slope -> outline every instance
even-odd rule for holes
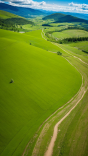
[[[56,21],[57,23],[60,22],[83,22],[88,23],[88,20],[83,19],[75,17],[70,15],[65,15],[67,16],[63,17]]]
[[[54,54],[46,51],[47,50],[42,49],[43,46],[38,47],[39,43],[37,44],[41,38],[36,38],[36,44],[33,46],[29,44],[29,40],[33,37],[29,35],[16,33],[4,30],[0,30],[1,37],[0,38],[0,50],[1,48],[0,55],[0,90],[1,88],[0,95],[0,132],[1,136],[0,143],[0,155],[3,156],[12,156],[10,155],[16,156],[21,155],[27,143],[32,137],[38,128],[46,118],[70,99],[74,96],[78,90],[81,84],[81,76],[76,69],[69,64],[64,58]],[[45,41],[44,44],[48,47],[49,42]],[[11,79],[13,79],[15,83],[10,83]],[[35,36],[40,33],[38,30],[38,33],[36,31]],[[42,41],[40,44],[43,44],[43,38]],[[38,45],[37,47],[34,46]]]
[[[10,13],[6,11],[0,10],[0,18],[4,19],[13,18],[18,18],[21,17],[14,14]]]
[[[10,25],[8,26],[13,25],[11,26],[16,25],[22,25],[29,24],[34,25],[34,23],[33,22],[26,19],[20,16],[18,16],[14,14],[4,11],[0,10],[0,25]]]

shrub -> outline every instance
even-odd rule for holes
[[[58,55],[62,55],[62,53],[58,51],[57,54]]]
[[[13,83],[14,81],[15,80],[11,79],[10,83]]]

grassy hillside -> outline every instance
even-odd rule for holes
[[[7,25],[16,25],[14,24],[18,25],[22,25],[29,24],[33,25],[34,23],[23,18],[17,18],[19,17],[15,18],[11,18],[5,19],[0,19],[0,24]]]
[[[28,142],[32,137],[38,128],[41,123],[58,108],[64,104],[75,95],[79,88],[81,84],[81,76],[76,69],[67,62],[64,58],[57,55],[53,53],[48,52],[43,49],[53,50],[57,51],[57,47],[53,45],[53,44],[42,39],[40,35],[42,31],[35,31],[35,39],[34,37],[34,33],[22,34],[12,32],[4,30],[0,30],[0,88],[0,132],[1,136],[0,141],[0,155],[3,156],[12,156],[10,155],[16,156],[21,155],[25,147]],[[12,78],[15,82],[11,83],[10,82]],[[28,44],[31,40],[33,45]],[[39,38],[36,37],[39,36]],[[34,43],[33,41],[34,38]]]
[[[70,44],[72,46],[78,49],[83,51],[84,52],[88,53],[88,41],[83,41],[79,42]]]
[[[4,31],[6,33],[3,33],[3,31],[4,30],[0,31],[0,35],[2,39],[3,37],[8,39],[17,40],[20,42],[23,42],[21,41],[28,43],[29,45],[32,44],[30,45],[35,46],[46,50],[55,52],[56,51],[57,52],[58,51],[58,47],[54,45],[49,42],[45,41],[47,40],[42,39],[41,34],[42,31],[41,30],[30,32],[24,33],[26,34],[14,33],[13,35],[13,32],[9,31],[9,34],[8,31]]]
[[[74,22],[83,22],[88,23],[88,21],[77,17],[75,17],[71,15],[67,15],[60,13],[54,13],[56,14],[52,14],[45,17],[44,16],[43,20],[55,19],[53,20],[57,23],[62,22],[71,22],[69,23]]]
[[[1,10],[0,11],[0,18],[4,19],[13,18],[18,18],[21,17],[14,14]]]
[[[65,15],[67,16],[63,17],[56,21],[57,23],[60,22],[71,22],[69,23],[74,22],[81,22],[88,23],[88,20],[86,20],[79,18],[69,15]]]
[[[22,26],[23,25],[29,24],[31,27],[35,24],[33,22],[28,20],[24,18],[11,13],[4,11],[0,10],[0,28],[3,29],[15,31],[23,31]]]

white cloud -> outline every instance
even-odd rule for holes
[[[52,11],[63,12],[71,12],[80,13],[84,13],[88,14],[88,5],[86,4],[80,4],[74,3],[72,2],[67,5],[67,6],[55,4],[53,3],[54,4],[49,4],[44,1],[39,2],[31,0],[2,0],[2,2],[9,2],[10,5],[16,6],[27,7],[27,8],[40,9]]]
[[[73,7],[73,8],[85,10],[87,11],[88,9],[88,4],[84,4],[83,2],[83,4],[79,4],[71,2],[70,4],[69,2],[69,6]]]

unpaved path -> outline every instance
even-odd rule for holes
[[[41,34],[41,35],[43,39],[48,40],[44,37],[45,36],[45,34],[43,30],[43,28]],[[44,35],[43,37],[43,33]]]
[[[81,97],[76,103],[74,107],[72,108],[71,109],[59,122],[55,125],[53,135],[47,150],[44,156],[52,156],[53,151],[54,143],[56,140],[58,132],[58,127],[62,122],[72,111],[78,104],[82,99],[84,96],[87,90],[84,90],[84,87],[83,89],[83,93]],[[87,89],[88,89],[88,88],[87,87]]]
[[[75,58],[79,59],[81,62],[87,65],[88,65],[88,63],[84,62],[83,60],[78,57],[74,55],[73,55],[65,50],[60,46],[55,44],[55,45],[59,47],[64,51],[69,54]],[[72,53],[74,54],[73,51]],[[70,50],[70,52],[71,52],[71,51]]]

